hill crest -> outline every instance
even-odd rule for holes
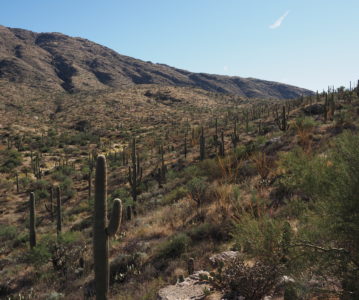
[[[301,95],[309,95],[311,91],[293,86],[270,81],[255,79],[203,73],[195,73],[179,69],[163,64],[142,61],[128,56],[122,55],[111,49],[79,37],[72,37],[59,33],[37,33],[27,30],[0,26],[0,78],[14,82],[24,83],[36,88],[73,92],[113,88],[118,89],[143,84],[153,84],[165,86],[196,87],[213,92],[228,93],[249,98],[295,98]]]

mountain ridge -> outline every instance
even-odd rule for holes
[[[63,90],[71,93],[81,91],[113,88],[117,89],[142,84],[151,84],[200,88],[208,91],[233,94],[248,98],[296,98],[302,95],[308,95],[313,93],[306,89],[271,81],[235,76],[220,75],[203,73],[195,73],[158,63],[147,62],[120,54],[109,48],[80,37],[72,37],[59,33],[37,33],[28,30],[16,28],[10,28],[0,25],[0,78],[15,82],[25,83],[42,89]]]

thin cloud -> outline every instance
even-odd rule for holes
[[[279,18],[271,25],[268,27],[271,29],[275,29],[281,26],[281,25],[283,21],[288,15],[290,11],[289,10],[287,11]]]

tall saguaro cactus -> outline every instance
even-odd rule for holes
[[[137,190],[141,183],[142,177],[142,169],[140,166],[140,161],[139,156],[136,150],[136,142],[135,138],[133,138],[132,145],[132,152],[131,156],[132,162],[132,166],[133,167],[129,166],[129,173],[128,178],[131,188],[131,192],[134,203],[134,214],[136,214]]]
[[[279,129],[282,131],[287,131],[287,130],[289,127],[288,122],[288,118],[289,114],[290,113],[286,112],[286,108],[283,104],[282,109],[282,114],[280,117],[277,110],[276,111],[276,120],[275,120]]]
[[[205,156],[205,140],[204,131],[203,127],[201,127],[200,144],[200,159],[201,161],[204,160]]]
[[[52,186],[51,185],[50,192],[50,202],[48,207],[45,203],[45,207],[46,209],[50,214],[51,221],[53,221],[54,217],[53,203],[53,199],[54,191]]]
[[[30,214],[29,227],[29,231],[30,247],[31,249],[36,246],[36,230],[35,226],[36,221],[35,202],[35,195],[32,191],[30,194],[29,205]]]
[[[60,235],[62,230],[62,209],[61,192],[59,185],[57,188],[57,235]]]
[[[233,131],[232,135],[231,133],[231,138],[233,146],[234,151],[235,150],[239,141],[239,137],[237,133],[237,120],[235,120]]]
[[[220,151],[219,152],[220,156],[223,157],[225,156],[225,150],[224,137],[224,133],[222,129],[221,134],[221,142],[219,144]]]
[[[166,179],[167,167],[165,166],[164,153],[163,145],[161,145],[160,148],[160,166],[157,171],[156,178],[156,179],[158,182],[159,187],[162,187],[162,184],[165,183]]]
[[[95,191],[94,214],[93,244],[95,279],[96,295],[96,300],[108,300],[109,282],[109,237],[115,235],[120,226],[122,213],[122,204],[120,199],[115,199],[113,205],[110,222],[108,223],[107,217],[107,169],[105,156],[101,155],[97,157],[97,162],[95,178]]]

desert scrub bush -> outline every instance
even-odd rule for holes
[[[187,182],[188,181],[192,179],[192,178],[202,176],[202,174],[201,169],[197,166],[199,165],[191,165],[189,166],[183,170],[183,176]]]
[[[49,193],[50,183],[46,180],[40,179],[42,180],[37,180],[32,182],[30,186],[30,188],[35,194],[36,199],[45,199],[49,198]]]
[[[73,182],[71,178],[66,176],[60,184],[60,189],[63,197],[68,198],[69,198],[73,197],[75,193],[75,189],[73,187]]]
[[[17,236],[17,228],[14,226],[6,225],[2,225],[0,228],[0,240],[1,244],[5,245],[6,242],[13,239]]]
[[[185,197],[188,193],[188,189],[184,186],[179,186],[164,196],[163,201],[162,203],[166,205],[166,204],[170,204],[175,202]]]
[[[0,178],[0,189],[6,190],[6,191],[11,189],[13,187],[13,183],[9,180],[5,178]]]
[[[298,141],[299,145],[303,147],[303,149],[309,150],[309,148],[311,145],[311,137],[310,137],[313,130],[317,124],[312,117],[299,117],[292,123],[292,127],[295,131],[298,137]]]
[[[346,132],[336,139],[326,154],[309,157],[299,151],[299,156],[293,156],[293,153],[289,153],[284,163],[285,169],[283,182],[299,193],[306,195],[312,200],[310,210],[305,210],[304,216],[299,217],[298,235],[295,246],[301,249],[307,259],[300,263],[310,265],[311,269],[322,276],[331,276],[342,282],[343,294],[359,297],[359,287],[357,279],[359,275],[358,263],[359,259],[359,203],[358,199],[359,191],[359,135]]]
[[[186,252],[190,244],[191,239],[190,239],[188,235],[183,233],[180,233],[175,235],[168,240],[159,245],[156,255],[155,255],[157,260],[162,260],[173,259],[179,257],[184,253]]]
[[[270,292],[280,281],[282,274],[281,265],[269,264],[265,262],[259,261],[256,262],[251,266],[245,263],[240,257],[236,257],[229,262],[223,269],[221,268],[216,272],[212,274],[211,281],[226,292],[226,298],[231,299],[236,299],[241,296],[249,300],[261,300],[265,296],[269,294]]]
[[[233,226],[232,223],[227,221],[219,224],[212,223],[208,223],[208,222],[200,224],[190,229],[187,233],[190,238],[191,238],[193,243],[199,242],[199,241],[211,239],[215,241],[226,241],[230,239],[231,238],[231,234],[233,230]]]
[[[24,259],[26,263],[36,266],[41,266],[48,263],[50,261],[51,255],[47,243],[46,243],[43,238],[39,243],[28,252],[25,254]]]
[[[326,190],[331,181],[335,179],[328,176],[328,171],[331,167],[332,162],[328,159],[327,154],[317,155],[317,156],[308,154],[298,147],[289,152],[281,154],[278,163],[278,170],[282,177],[278,183],[284,185],[290,192],[299,194],[303,196],[303,198],[311,198],[316,194],[323,194]]]
[[[109,197],[109,206],[112,206],[114,199],[119,198],[117,199],[121,199],[122,202],[125,207],[129,205],[133,205],[133,201],[129,190],[125,188],[119,188],[114,191],[113,191]]]
[[[222,172],[217,160],[213,159],[207,159],[199,163],[200,173],[201,176],[207,176],[210,181],[212,181],[214,180],[222,177]]]
[[[22,157],[21,153],[16,150],[10,149],[6,149],[4,150],[0,150],[0,161],[1,163],[0,168],[0,172],[3,173],[9,173],[22,164]]]
[[[196,203],[198,208],[202,205],[206,198],[207,188],[208,190],[209,185],[205,177],[195,177],[189,181],[186,185],[187,190],[188,190],[191,197]]]
[[[21,245],[26,243],[28,240],[28,232],[21,232],[17,227],[8,225],[4,225],[0,227],[0,242],[3,246],[7,247],[11,247],[10,246],[15,248]]]
[[[311,131],[317,124],[317,122],[311,117],[302,116],[297,118],[291,123],[293,129],[298,133],[298,131]]]
[[[77,232],[68,232],[62,234],[58,237],[51,235],[44,235],[35,247],[25,255],[25,262],[26,262],[35,266],[41,266],[51,262],[54,270],[65,276],[70,274],[74,275],[75,269],[79,268],[79,260],[83,255],[84,251],[86,251],[86,246],[85,241],[81,233]]]
[[[274,219],[268,216],[263,216],[260,218],[256,218],[249,214],[244,214],[236,225],[233,234],[233,239],[235,243],[235,248],[244,252],[250,257],[259,257],[264,260],[272,261],[276,261],[281,257],[282,253],[281,240],[282,242],[283,221]]]
[[[273,163],[264,152],[256,152],[251,157],[257,171],[260,175],[263,180],[265,180],[268,176],[269,175],[271,170],[273,167]]]
[[[26,177],[20,177],[19,179],[19,183],[22,189],[25,190],[29,187],[32,181],[30,178]]]

